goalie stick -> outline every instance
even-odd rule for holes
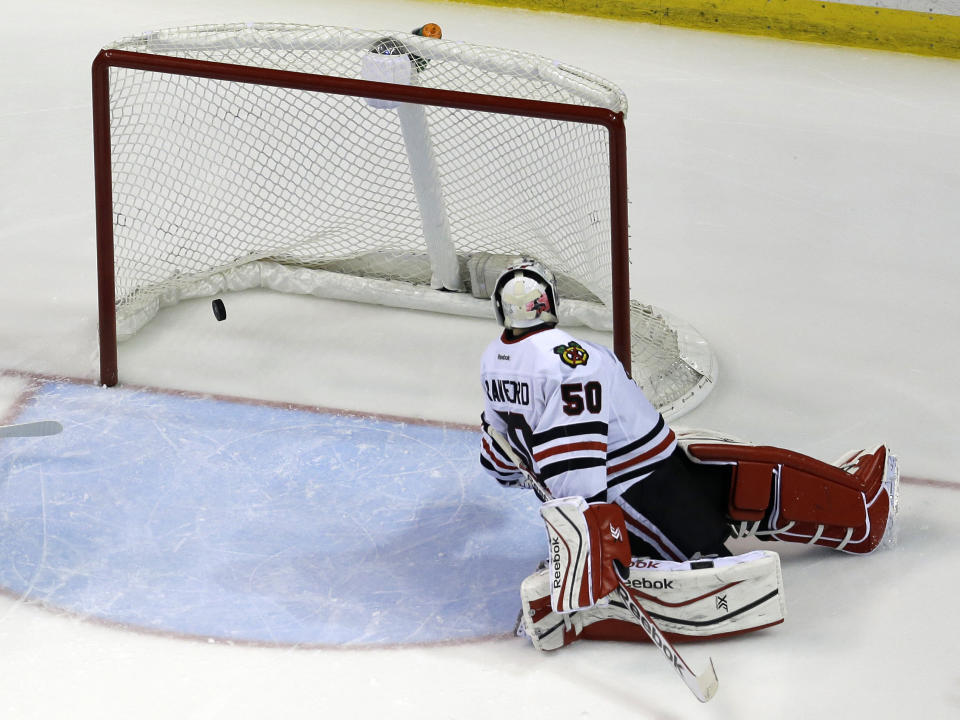
[[[63,428],[59,422],[50,420],[40,421],[0,426],[0,438],[7,437],[31,437],[55,435],[61,432]]]
[[[618,583],[617,593],[656,647],[660,649],[664,657],[669,661],[691,691],[701,703],[706,703],[716,694],[719,683],[712,658],[709,658],[709,667],[699,674],[694,673],[672,644],[662,633],[647,611],[634,599],[625,582],[629,572],[621,563],[614,561]],[[488,427],[487,431],[497,444],[523,474],[531,488],[541,501],[553,500],[553,496],[547,486],[526,467],[522,459],[518,456],[504,436],[492,427]]]

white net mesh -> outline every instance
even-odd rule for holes
[[[166,303],[227,288],[257,286],[469,314],[491,314],[488,302],[469,302],[471,259],[491,255],[534,256],[561,276],[560,292],[568,302],[566,318],[609,330],[611,313],[611,210],[608,130],[599,125],[434,106],[399,104],[351,96],[114,67],[109,76],[117,334],[129,337]],[[402,33],[369,32],[337,28],[271,24],[183,28],[152,33],[114,43],[111,49],[345,78],[400,82],[429,88],[596,107],[623,113],[627,100],[616,87],[596,76],[537,56]],[[634,376],[668,415],[706,393],[715,371],[709,349],[696,338],[693,358],[682,358],[677,333],[662,313],[639,306],[633,310]],[[343,290],[343,275],[360,278],[352,291]],[[456,294],[431,292],[429,287],[468,291]],[[407,299],[397,300],[396,287],[404,287]]]

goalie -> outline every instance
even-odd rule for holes
[[[897,507],[898,474],[896,457],[884,446],[848,453],[832,465],[782,448],[751,445],[710,432],[686,433],[671,429],[608,348],[574,338],[558,327],[558,300],[553,273],[535,260],[523,260],[507,268],[496,281],[491,298],[503,334],[489,345],[482,358],[481,377],[485,400],[482,418],[481,464],[502,486],[530,487],[525,470],[537,477],[558,500],[542,507],[551,544],[560,543],[551,566],[525,579],[522,589],[524,631],[539,649],[554,649],[581,637],[640,638],[633,617],[610,595],[617,582],[607,572],[610,557],[629,563],[628,583],[645,607],[660,618],[664,632],[675,637],[717,637],[782,623],[784,608],[778,554],[761,550],[733,557],[724,543],[732,537],[756,536],[761,539],[814,544],[853,554],[870,554],[890,534]],[[616,535],[626,534],[621,548]]]

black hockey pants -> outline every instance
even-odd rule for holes
[[[730,533],[727,511],[731,471],[726,467],[696,465],[678,447],[668,460],[663,463],[649,476],[634,484],[619,499],[620,504],[630,506],[654,525],[689,559],[696,554],[730,556],[724,544]],[[633,556],[664,559],[656,549],[645,541],[631,533],[630,539]]]

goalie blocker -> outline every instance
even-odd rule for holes
[[[569,497],[550,500],[541,504],[540,513],[546,525],[550,555],[550,595],[553,608],[560,614],[592,606],[614,591],[618,585],[614,561],[628,566],[631,559],[628,537],[622,510],[617,505],[605,503],[588,504],[583,497]]]

